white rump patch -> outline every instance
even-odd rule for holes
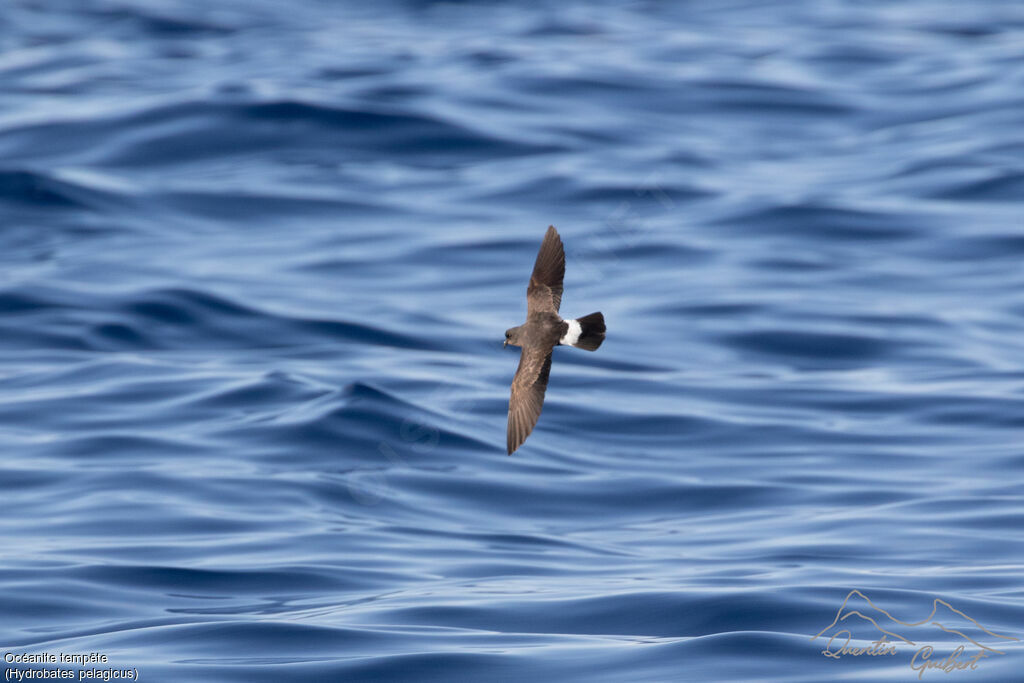
[[[582,328],[580,324],[577,320],[567,320],[565,321],[568,325],[568,328],[564,336],[559,341],[560,344],[565,345],[575,345],[579,339],[582,332]]]

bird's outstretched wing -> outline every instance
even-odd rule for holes
[[[541,412],[550,371],[552,356],[552,348],[524,347],[522,351],[519,366],[512,383],[508,415],[507,447],[509,456],[523,443],[532,431]]]
[[[549,226],[539,251],[531,277],[527,292],[528,308],[528,315],[538,312],[547,312],[558,313],[562,296],[565,268],[565,256],[563,246],[557,231],[553,226]]]

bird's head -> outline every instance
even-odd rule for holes
[[[505,335],[504,346],[512,345],[515,346],[521,346],[519,338],[519,326],[506,330]]]

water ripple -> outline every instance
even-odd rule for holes
[[[99,652],[150,681],[429,680],[909,680],[914,649],[900,641],[898,656],[825,658],[820,637],[846,597],[887,625],[933,619],[910,638],[945,656],[968,637],[998,649],[965,676],[978,681],[1019,680],[1024,620],[1022,511],[1024,310],[1021,223],[1024,11],[1014,3],[682,3],[662,5],[390,2],[366,7],[313,0],[137,3],[11,0],[0,14],[0,496],[0,639],[11,652]],[[598,353],[556,348],[544,412],[530,441],[511,459],[503,453],[509,383],[519,358],[500,333],[523,318],[529,268],[545,226],[557,224],[568,249],[564,315],[604,311],[610,335]],[[879,637],[868,621],[843,621],[861,648]],[[961,611],[929,615],[939,599]]]

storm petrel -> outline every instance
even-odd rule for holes
[[[505,332],[505,345],[521,346],[520,362],[512,383],[508,414],[507,449],[509,455],[519,448],[532,431],[541,412],[551,366],[553,348],[558,345],[568,345],[594,352],[604,340],[606,330],[602,312],[596,312],[575,320],[563,320],[558,313],[562,296],[565,267],[565,253],[559,236],[554,226],[549,226],[538,254],[527,291],[527,321]]]

